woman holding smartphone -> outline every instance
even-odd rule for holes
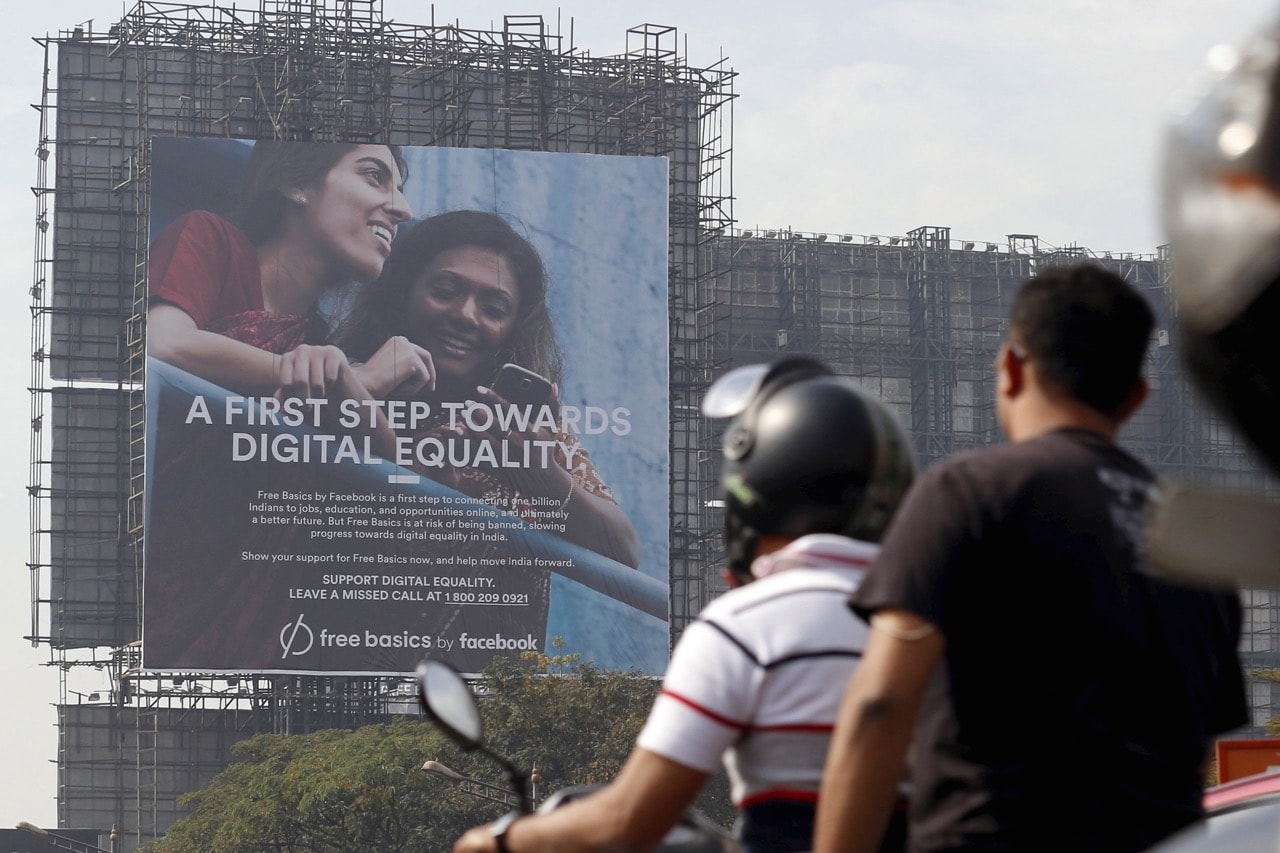
[[[536,249],[496,214],[465,209],[431,217],[412,226],[399,237],[379,279],[361,291],[351,314],[333,339],[355,365],[369,393],[377,399],[423,400],[431,405],[431,417],[408,436],[413,446],[464,448],[469,460],[512,459],[513,452],[520,464],[425,464],[422,456],[414,454],[411,468],[632,568],[639,563],[638,535],[591,461],[578,436],[561,421],[558,392],[563,360],[546,304],[546,272]],[[494,413],[520,416],[505,420]],[[457,462],[463,450],[449,457]]]

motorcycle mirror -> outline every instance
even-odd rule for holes
[[[521,813],[531,813],[533,805],[529,790],[528,776],[507,759],[488,748],[483,742],[482,719],[472,691],[460,674],[448,664],[440,660],[424,659],[417,668],[417,690],[420,706],[429,718],[466,751],[477,750],[494,760],[506,770]]]
[[[713,418],[735,417],[741,413],[759,389],[769,369],[769,364],[753,364],[731,370],[716,380],[705,394],[701,407],[703,415]]]
[[[426,714],[448,734],[467,750],[475,749],[483,743],[482,719],[470,688],[460,674],[449,665],[441,661],[428,659],[422,661],[417,668],[417,690],[420,705]]]

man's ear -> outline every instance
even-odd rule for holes
[[[1025,370],[1025,357],[1012,345],[1006,343],[1001,346],[997,359],[997,393],[1006,397],[1012,397],[1021,392],[1026,383]]]
[[[1121,406],[1117,413],[1117,423],[1123,423],[1138,409],[1147,398],[1149,390],[1149,385],[1145,378],[1140,377]]]
[[[739,587],[744,585],[742,580],[726,566],[720,568],[720,574],[722,578],[728,585],[731,589]]]

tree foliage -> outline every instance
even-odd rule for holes
[[[468,775],[474,767],[433,727],[415,719],[350,731],[328,730],[306,735],[260,735],[235,746],[236,761],[215,777],[207,788],[184,797],[181,804],[192,808],[191,814],[175,823],[164,837],[145,848],[156,853],[207,851],[275,851],[279,853],[376,850],[435,851],[448,849],[459,828],[494,817],[501,807],[468,797],[419,769],[427,758],[435,758]]]
[[[481,755],[463,753],[432,724],[416,717],[350,731],[328,730],[305,735],[259,735],[234,747],[236,760],[202,790],[186,795],[180,802],[192,811],[144,849],[149,853],[249,853],[327,853],[331,851],[445,851],[466,828],[498,817],[507,807],[469,794],[420,769],[431,758],[475,779],[505,788],[509,785],[501,769]],[[569,655],[551,657],[534,654],[521,661],[495,660],[477,685],[488,745],[520,767],[539,769],[539,797],[567,785],[604,783],[614,776],[631,749],[659,687],[655,680],[639,674],[604,672]],[[726,821],[732,811],[722,773],[699,802],[710,814]]]

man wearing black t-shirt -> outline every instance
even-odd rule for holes
[[[1148,572],[1139,555],[1143,513],[1155,489],[1152,472],[1113,443],[1117,430],[1146,397],[1141,367],[1153,325],[1152,311],[1137,292],[1116,275],[1093,265],[1049,269],[1024,284],[1014,300],[1008,336],[998,355],[997,413],[1009,444],[940,462],[917,481],[887,533],[882,552],[850,604],[872,627],[866,653],[845,695],[826,765],[818,815],[816,851],[873,850],[888,812],[908,747],[914,735],[910,850],[1141,851],[1201,816],[1202,766],[1213,736],[1247,722],[1237,648],[1240,625],[1238,597],[1168,584]]]

